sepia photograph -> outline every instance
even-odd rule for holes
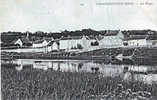
[[[0,83],[1,89],[0,96],[0,100],[157,100],[157,12],[157,0],[0,0],[0,61],[1,59],[0,68]]]

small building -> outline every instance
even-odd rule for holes
[[[44,38],[46,39],[38,40],[33,42],[32,47],[35,48],[46,47],[49,43],[50,42],[54,40],[53,38]]]
[[[49,43],[46,48],[47,53],[48,52],[53,51],[58,51],[59,49],[59,40],[55,40],[50,42]]]
[[[146,36],[144,35],[133,35],[129,36],[129,37],[124,39],[124,43],[127,44],[124,46],[146,46],[147,44]]]
[[[15,45],[17,45],[21,47],[25,47],[32,46],[31,40],[30,42],[29,39],[22,37],[24,38],[19,38],[11,42]]]
[[[88,47],[88,42],[87,37],[83,35],[84,36],[75,36],[61,37],[59,41],[59,48],[62,50],[68,50],[66,51],[73,50],[77,50],[75,49],[81,50],[89,48]]]
[[[106,31],[108,32],[104,35],[106,36],[102,36],[104,37],[100,40],[99,41],[100,48],[116,47],[120,47],[123,46],[123,40],[124,36],[122,32],[120,30],[118,31]]]
[[[150,46],[157,46],[157,35],[150,35],[146,38],[147,42],[147,45]]]
[[[36,40],[38,41],[34,41],[32,47],[35,48],[48,46],[46,45],[48,44],[46,40]]]
[[[23,43],[21,39],[20,38],[16,40],[15,40],[14,44],[17,45],[18,44],[21,48],[23,45]]]
[[[97,48],[99,44],[96,38],[92,36],[88,36],[82,35],[84,36],[75,36],[61,37],[59,41],[59,49],[69,51],[87,51],[97,49],[99,48]]]

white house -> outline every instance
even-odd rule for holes
[[[32,47],[34,48],[38,48],[47,46],[49,43],[49,42],[53,41],[53,38],[49,39],[51,38],[47,38],[47,39],[38,40],[33,42]]]
[[[46,49],[48,52],[53,51],[58,51],[59,49],[59,41],[57,40],[56,40],[49,42],[49,43],[46,48]]]
[[[28,38],[26,38],[22,37],[24,38],[19,38],[11,42],[16,45],[18,44],[20,47],[27,46],[31,46],[32,45],[31,40],[30,42]]]
[[[123,33],[120,31],[108,31],[105,35],[99,42],[100,48],[116,47],[120,47],[123,46],[123,40],[122,40],[124,37]]]
[[[43,47],[48,45],[46,44],[48,44],[46,40],[40,40],[33,42],[32,47],[36,48],[39,47]]]
[[[16,44],[17,44],[21,46],[22,48],[23,44],[20,38],[18,39],[13,43]]]
[[[81,50],[89,48],[88,47],[88,41],[86,36],[69,36],[67,37],[62,37],[59,42],[59,48],[65,50],[70,51],[68,50],[81,49],[79,50],[83,49]]]
[[[124,42],[127,43],[127,46],[146,46],[147,44],[146,36],[144,35],[131,35],[131,36],[125,39]]]

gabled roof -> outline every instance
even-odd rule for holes
[[[94,40],[92,39],[96,40],[96,36],[85,36],[87,40]]]
[[[26,44],[30,44],[32,42],[30,41],[26,38],[22,37],[24,38],[18,38],[12,41],[11,43],[15,43],[18,39],[20,39],[22,43]]]
[[[48,45],[49,46],[50,46],[54,43],[57,43],[59,46],[59,41],[57,41],[53,40],[55,41],[50,41]]]

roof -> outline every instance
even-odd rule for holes
[[[68,40],[77,39],[81,39],[83,37],[81,36],[69,36],[67,37],[61,37],[60,41],[61,40]]]
[[[105,35],[107,31],[106,30],[102,30],[98,32],[102,35]]]
[[[131,30],[133,31],[129,31],[127,32],[131,35],[147,35],[149,31],[150,30]]]
[[[91,39],[98,40],[98,41],[104,38],[104,36],[100,35],[99,36],[95,36],[89,37]]]
[[[73,40],[82,39],[84,37],[88,40],[92,40],[92,39],[96,40],[96,37],[92,36],[86,36],[82,35],[84,36],[73,36],[63,37],[62,36],[60,40]]]
[[[73,40],[82,39],[84,36],[70,36],[66,37],[61,37],[60,40]],[[84,37],[87,39],[92,39],[94,37],[90,37],[86,36]]]
[[[50,46],[54,43],[60,44],[59,43],[59,41],[54,41],[56,40],[49,42],[48,46]]]
[[[118,30],[112,31],[114,30],[110,31],[111,30],[107,31],[108,32],[104,35],[107,36],[114,36],[118,34],[120,32]]]
[[[22,43],[28,44],[26,43],[30,43],[32,42],[28,40],[30,39],[25,38],[21,38]]]
[[[1,36],[1,42],[6,44],[10,44],[14,42],[12,41],[18,40],[18,37],[5,36]]]
[[[157,35],[150,35],[145,39],[150,40],[157,40]]]
[[[28,39],[23,37],[23,38],[18,38],[14,39],[11,43],[14,43],[19,39],[23,42],[22,43],[26,44],[30,44],[32,42],[28,40],[30,39]]]
[[[46,40],[48,42],[54,40],[53,36],[52,38],[47,38],[43,39]]]
[[[137,40],[142,39],[146,39],[146,35],[130,35],[130,36],[124,39],[125,40]]]
[[[96,40],[96,36],[86,36],[86,39],[91,40],[93,39]]]
[[[42,40],[37,40],[32,43],[37,44],[44,42],[43,38]]]
[[[37,44],[44,42],[46,40],[48,42],[53,41],[55,39],[53,38],[45,38],[41,40],[37,40],[32,43]]]
[[[47,46],[51,46],[55,41],[50,41],[52,42],[49,42]]]

